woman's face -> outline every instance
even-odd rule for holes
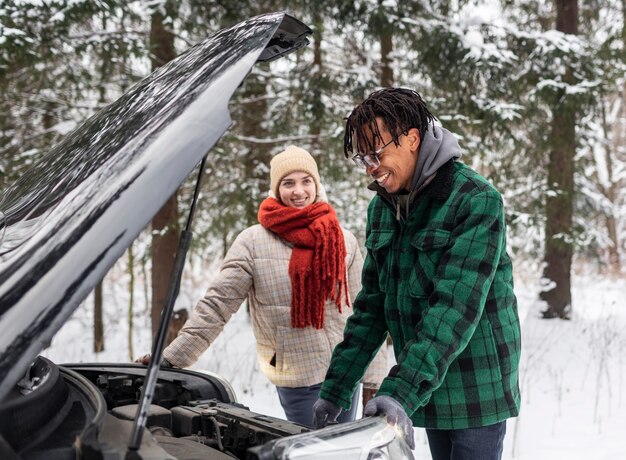
[[[313,203],[316,198],[316,186],[313,177],[307,173],[303,172],[293,172],[282,179],[279,185],[278,191],[281,202],[286,206],[297,208],[303,208]]]

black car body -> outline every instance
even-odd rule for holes
[[[301,458],[412,458],[405,444],[381,418],[372,418],[315,431],[299,425],[254,413],[239,405],[229,383],[214,374],[179,369],[160,370],[140,449],[130,452],[126,450],[147,368],[133,364],[77,364],[60,366],[38,355],[73,312],[232,123],[227,106],[232,95],[256,62],[275,59],[307,44],[308,27],[282,12],[260,16],[222,30],[141,81],[120,99],[89,119],[50,151],[0,197],[0,459],[120,459],[129,457],[149,459]]]

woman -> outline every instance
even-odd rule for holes
[[[251,226],[239,235],[226,255],[219,272],[174,341],[164,351],[164,360],[176,367],[191,366],[217,337],[229,319],[247,298],[255,337],[260,368],[277,389],[280,401],[288,420],[308,426],[312,426],[313,414],[312,409],[328,367],[333,348],[341,340],[346,320],[351,311],[349,302],[360,290],[360,278],[363,261],[355,236],[340,227],[334,209],[327,203],[315,160],[307,151],[295,146],[289,146],[270,161],[271,196],[261,203],[258,214],[260,224]],[[364,379],[368,399],[386,374],[386,356],[382,350],[375,359]],[[351,408],[340,415],[338,422],[355,420],[359,392],[355,391]]]

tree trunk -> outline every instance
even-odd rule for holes
[[[104,351],[104,332],[103,309],[103,302],[102,281],[100,281],[96,287],[94,293],[94,352],[98,353]],[[99,98],[98,101],[101,106],[104,106],[106,102],[106,89],[105,80],[108,75],[108,64],[110,61],[110,57],[103,52],[99,55],[100,63],[100,81],[98,85]],[[103,14],[102,19],[102,23],[103,29],[106,29],[107,24],[106,15]]]
[[[573,213],[576,109],[574,101],[563,92],[560,98],[553,108],[553,118],[550,137],[551,147],[548,169],[548,180],[549,190],[554,191],[546,199],[546,217],[544,267],[543,277],[546,283],[545,290],[539,295],[547,304],[547,308],[543,313],[544,318],[556,318],[569,319],[571,311],[571,266],[573,253],[572,228]],[[578,30],[578,11],[577,0],[556,0],[557,15],[556,20],[556,30],[569,34],[576,34]],[[565,82],[572,83],[574,78],[570,68],[565,77]]]
[[[161,318],[161,314],[167,299],[179,237],[178,218],[177,197],[175,193],[152,219],[152,242],[151,249],[152,267],[151,271],[152,285],[151,319],[153,340],[155,338]]]
[[[271,144],[253,143],[245,146],[246,153],[243,158],[244,164],[244,175],[246,184],[245,195],[241,197],[244,201],[245,213],[244,218],[246,227],[257,223],[258,205],[265,196],[270,187],[268,170],[271,158]],[[264,76],[250,74],[244,84],[242,97],[248,101],[243,108],[241,127],[244,137],[265,137],[267,133],[265,118],[268,110],[266,94],[267,90]]]
[[[177,193],[174,193],[152,220],[152,244],[151,248],[152,264],[152,294],[151,311],[152,333],[154,339],[158,330],[158,326],[168,293],[179,239]],[[159,11],[151,16],[150,45],[152,66],[153,70],[167,63],[176,57],[174,46],[174,34],[164,26],[164,16]],[[174,2],[168,1],[165,6],[169,18],[175,17]]]
[[[321,44],[323,35],[324,20],[319,12],[313,12],[313,66],[314,70],[313,79],[319,83],[323,77],[323,65]],[[322,90],[318,85],[314,85],[314,99],[313,104],[314,116],[310,131],[312,136],[311,147],[311,153],[316,153],[322,150],[320,135],[323,122],[324,108],[322,100]],[[325,155],[317,155],[318,168],[322,171]]]
[[[176,56],[174,45],[174,35],[171,30],[165,28],[163,15],[159,12],[152,14],[151,19],[150,44],[152,71],[174,59]],[[168,6],[171,4],[168,1]]]
[[[618,179],[613,176],[613,164],[611,152],[615,154],[626,147],[626,82],[623,82],[621,93],[616,96],[620,98],[620,109],[615,122],[611,128],[613,136],[613,142],[611,147],[611,151],[607,151],[607,167],[609,170],[610,187],[607,195],[612,204],[617,204],[620,187],[622,180]],[[607,229],[612,245],[609,249],[609,265],[614,274],[620,274],[622,269],[620,256],[621,242],[618,235],[616,218],[611,214],[607,219]],[[626,0],[622,0],[622,13],[623,17],[622,30],[622,38],[624,50],[626,50]],[[623,62],[626,62],[626,51],[623,52]]]
[[[602,105],[602,125],[605,139],[613,138],[612,144],[607,143],[605,147],[605,160],[607,180],[606,184],[600,182],[600,189],[609,202],[613,205],[613,209],[611,213],[606,215],[605,220],[608,234],[611,244],[608,249],[608,260],[609,270],[614,273],[619,273],[621,270],[621,265],[619,249],[620,242],[617,229],[617,220],[615,217],[615,211],[618,195],[618,184],[613,173],[615,152],[619,151],[623,128],[620,113],[618,113],[611,128],[606,118],[606,111]],[[610,100],[610,104],[618,102],[614,100]],[[623,99],[620,103],[623,109]],[[617,98],[624,97],[618,94]],[[624,88],[626,91],[626,83]]]
[[[103,310],[103,304],[102,281],[96,285],[94,292],[94,352],[97,353],[104,351],[104,333]]]
[[[393,71],[391,66],[392,62],[391,55],[393,48],[392,34],[388,27],[384,27],[380,33],[379,38],[380,38],[381,54],[381,87],[392,87],[394,83]],[[386,346],[392,346],[393,342],[392,341],[391,335],[387,335]]]
[[[390,31],[386,30],[380,33],[381,56],[381,87],[392,87],[394,84],[393,70],[391,66],[392,62],[391,55],[393,48],[392,35]]]
[[[127,336],[129,361],[134,360],[134,351],[132,339],[133,335],[134,300],[135,277],[134,274],[134,255],[132,245],[128,249],[128,258],[129,286],[129,297],[128,320],[128,332]]]

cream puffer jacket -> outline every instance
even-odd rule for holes
[[[275,386],[291,387],[309,386],[323,382],[334,346],[341,341],[347,317],[353,312],[345,303],[340,314],[334,301],[326,301],[324,328],[291,328],[290,309],[292,291],[288,268],[292,250],[290,244],[259,224],[245,230],[239,235],[226,255],[219,272],[174,341],[164,351],[164,358],[177,367],[187,367],[194,363],[216,338],[230,318],[247,298],[255,338],[260,369]],[[346,261],[350,299],[354,299],[361,288],[360,280],[363,260],[356,238],[348,231],[342,228],[346,244],[347,256]],[[386,350],[384,346],[373,360],[362,382],[372,384],[378,387],[387,372]]]

